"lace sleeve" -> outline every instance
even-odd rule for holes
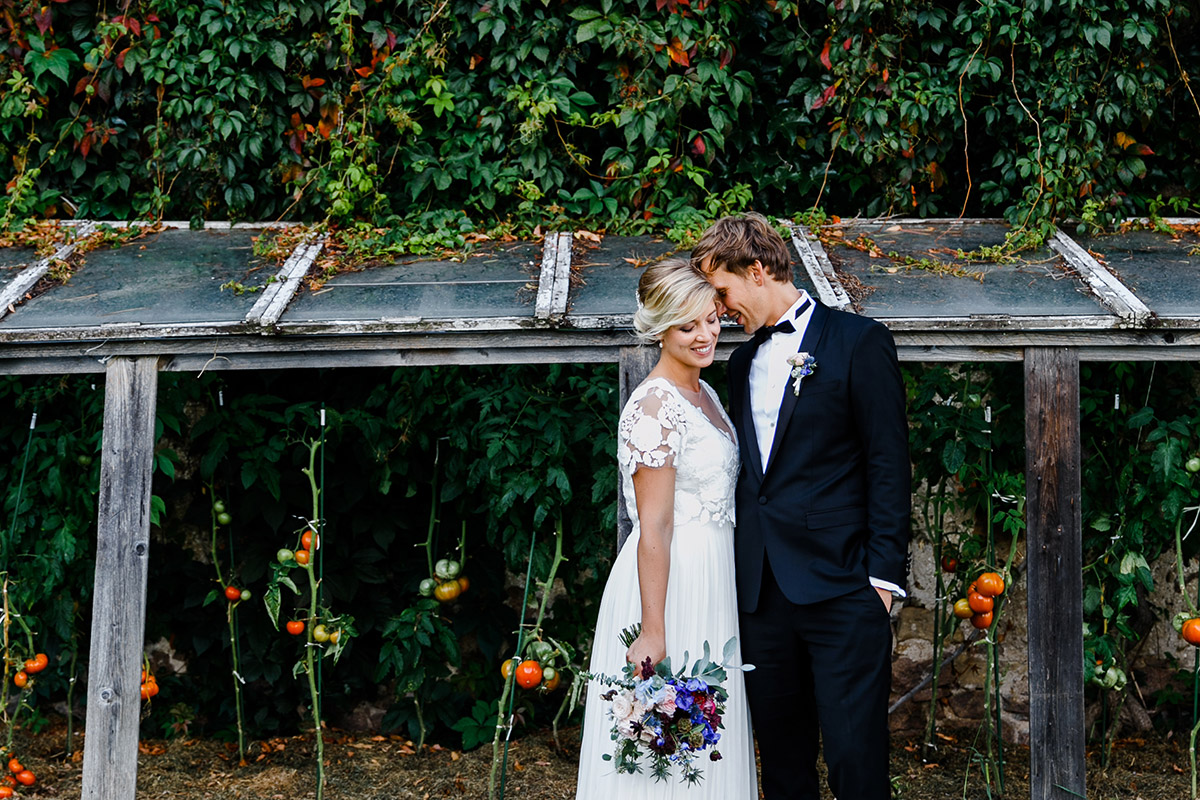
[[[682,409],[678,400],[668,391],[659,387],[650,387],[644,395],[629,405],[620,419],[618,433],[618,456],[622,465],[628,467],[630,475],[643,466],[653,468],[674,467],[674,461],[680,449],[686,425]]]

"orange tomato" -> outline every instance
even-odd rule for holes
[[[18,671],[14,676],[14,684],[19,688],[24,688],[28,682],[28,676],[26,672],[22,671]]]
[[[308,565],[310,561],[310,552],[305,549],[301,549],[294,552],[294,558],[296,562],[302,566]]]
[[[530,689],[535,687],[541,682],[542,674],[542,669],[540,664],[535,660],[529,659],[518,665],[515,672],[515,681],[523,688]]]
[[[988,597],[995,597],[1003,594],[1005,590],[1005,584],[1000,575],[994,572],[985,572],[979,576],[976,582],[978,594]]]
[[[449,602],[457,598],[461,593],[461,587],[457,580],[450,580],[438,585],[434,591],[434,598],[443,603]]]
[[[1181,633],[1183,638],[1190,644],[1194,646],[1200,646],[1200,619],[1194,618],[1184,622]]]
[[[142,700],[148,700],[152,696],[150,692],[150,684],[142,684],[140,688],[140,696]]]
[[[968,594],[967,600],[972,612],[979,613],[991,612],[994,607],[994,599],[990,596],[986,596],[976,591]]]
[[[561,682],[561,672],[556,671],[552,678],[545,680],[544,687],[547,691],[553,691],[558,688]]]
[[[0,799],[5,798],[12,798],[14,795],[14,790],[11,786],[5,785],[0,785]]]
[[[993,619],[993,612],[988,611],[981,613],[976,613],[971,619],[973,626],[978,629],[986,629],[991,626]]]
[[[14,757],[8,763],[8,767],[11,772],[15,774],[24,770],[24,768],[21,764],[18,759]]]
[[[23,785],[30,786],[34,784],[36,780],[34,773],[27,769],[16,774],[16,780]]]
[[[964,598],[955,601],[953,612],[956,617],[960,619],[967,619],[971,617],[974,612],[971,608],[968,600]]]
[[[465,576],[461,576],[457,578],[460,589],[460,594],[465,593],[468,589],[470,584],[468,578]]]
[[[318,548],[319,546],[319,537],[316,537],[313,531],[309,529],[302,534],[301,540],[302,548],[306,550],[310,550],[313,549],[312,545],[315,538]]]
[[[520,663],[518,659],[512,658],[504,660],[501,665],[501,672],[502,676],[506,681],[510,676],[517,665]]]

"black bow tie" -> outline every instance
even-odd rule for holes
[[[776,325],[765,325],[756,330],[753,336],[754,341],[756,345],[760,345],[771,337],[775,333],[793,333],[797,330],[791,320],[785,320]],[[807,300],[795,311],[794,318],[798,318],[808,309],[811,304],[811,300]]]

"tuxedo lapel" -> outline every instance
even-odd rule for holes
[[[789,376],[784,391],[768,461],[768,466],[774,463],[794,410],[800,398],[794,387],[795,378]],[[798,351],[816,354],[829,313],[828,309],[821,304],[816,303]],[[801,393],[804,385],[802,381],[800,388]]]
[[[738,393],[737,398],[731,398],[731,402],[740,403],[740,408],[736,418],[739,438],[745,446],[744,454],[761,482],[763,475],[763,467],[753,417],[750,390],[750,367],[758,346],[751,342],[738,349],[734,354],[741,353],[742,357],[737,360],[736,366],[737,370],[735,385]]]

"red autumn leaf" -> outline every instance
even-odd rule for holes
[[[389,50],[394,49],[397,42],[398,41],[395,33],[388,29],[387,32],[387,45]]]
[[[125,21],[125,25],[133,35],[137,36],[141,34],[141,23],[135,19],[127,18]]]
[[[719,60],[719,67],[724,68],[730,64],[736,53],[736,49],[731,46],[722,51]]]
[[[92,139],[92,135],[87,135],[77,142],[77,148],[86,159],[90,150]]]
[[[694,139],[691,145],[691,150],[694,155],[699,156],[703,156],[706,151],[706,146],[703,138],[698,134]]]
[[[837,84],[833,84],[825,89],[817,100],[812,105],[811,110],[816,110],[827,104],[836,94],[837,88]]]
[[[889,70],[886,66],[882,72],[881,76],[884,83],[887,83],[889,79]]]
[[[685,67],[689,66],[689,58],[687,52],[684,50],[680,41],[677,37],[672,37],[671,41],[668,45],[668,51],[671,61]]]
[[[844,51],[848,52],[851,48],[852,44],[852,37],[847,37],[843,43],[843,47]]]
[[[365,67],[356,68],[354,71],[361,77],[365,78],[372,74],[374,70],[372,66],[363,66]]]
[[[84,93],[88,84],[89,84],[92,79],[90,75],[85,75],[78,81],[73,94],[78,95]]]
[[[317,79],[310,78],[307,74],[301,78],[302,85],[304,89],[308,89],[325,85],[325,79],[315,78]]]
[[[118,69],[123,69],[123,67],[126,55],[132,48],[131,47],[127,47],[119,52],[115,60],[115,63]]]
[[[44,35],[52,26],[52,16],[49,6],[44,6],[41,11],[33,14],[33,18],[38,28],[40,34]]]
[[[819,57],[820,62],[827,70],[831,70],[832,66],[830,58],[830,52],[831,38],[827,38]]]
[[[325,139],[329,139],[334,129],[334,125],[333,121],[327,118],[322,118],[318,125],[318,132],[321,137]]]
[[[1147,145],[1143,144],[1139,144],[1133,149],[1137,154],[1143,156],[1154,155],[1154,151]]]

